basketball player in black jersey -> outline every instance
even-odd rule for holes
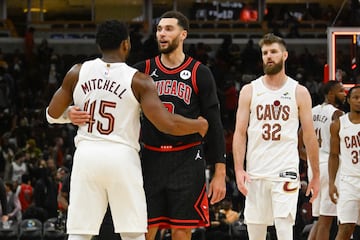
[[[169,11],[162,15],[157,26],[156,34],[160,55],[136,64],[134,67],[149,75],[154,79],[160,98],[168,111],[192,118],[200,114],[208,120],[209,126],[207,137],[203,139],[195,134],[178,137],[163,133],[157,130],[146,117],[143,118],[141,130],[141,141],[143,142],[142,161],[144,180],[144,185],[148,207],[148,227],[147,240],[154,240],[158,229],[171,228],[172,240],[191,240],[191,229],[209,225],[208,196],[211,204],[218,202],[224,198],[226,193],[225,182],[225,144],[216,89],[215,81],[209,68],[192,58],[184,54],[183,47],[189,28],[189,21],[182,13],[175,11]],[[211,182],[206,192],[205,179],[205,160],[215,164],[215,171]],[[206,149],[204,149],[203,140],[205,140]]]
[[[141,128],[141,140],[143,144],[142,157],[142,164],[148,213],[148,232],[146,236],[146,240],[154,240],[158,229],[171,228],[172,240],[190,240],[192,229],[204,226],[209,226],[209,215],[208,196],[211,204],[217,203],[225,197],[226,191],[225,178],[226,174],[225,165],[225,143],[218,102],[215,81],[209,68],[190,57],[184,54],[183,47],[189,28],[189,21],[182,13],[175,11],[163,13],[157,26],[156,34],[160,55],[156,57],[139,63],[134,66],[140,71],[150,75],[154,80],[161,100],[169,112],[176,113],[191,118],[200,114],[208,120],[209,128],[205,139],[193,134],[180,137],[162,133],[144,116]],[[82,124],[87,118],[74,108],[69,110],[69,116],[73,124]],[[208,187],[205,186],[205,169],[206,165],[205,158],[208,163],[214,164],[214,174]]]

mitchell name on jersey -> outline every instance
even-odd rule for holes
[[[81,88],[84,94],[85,95],[91,91],[96,90],[104,90],[112,93],[122,99],[123,94],[125,93],[127,89],[122,87],[120,83],[116,81],[112,80],[102,79],[98,78],[100,79],[92,79],[81,83]]]

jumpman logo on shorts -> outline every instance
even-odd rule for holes
[[[202,158],[200,155],[200,150],[198,150],[196,156],[195,155],[195,160],[201,160]]]

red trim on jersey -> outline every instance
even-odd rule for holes
[[[166,74],[174,74],[179,72],[185,69],[190,64],[193,59],[193,58],[190,57],[186,60],[187,61],[178,67],[174,69],[168,70],[170,69],[165,68],[162,64],[159,56],[156,56],[155,58],[155,62],[157,66],[160,70]]]
[[[150,72],[150,59],[148,59],[145,61],[145,65],[146,64],[144,73],[147,74],[151,73]]]
[[[152,146],[145,144],[144,145],[145,148],[153,151],[164,152],[168,152],[179,151],[187,149],[191,147],[196,146],[201,144],[200,140],[199,142],[196,142],[183,145],[179,146],[165,145],[163,145],[159,147]]]
[[[192,70],[192,83],[195,93],[198,94],[198,90],[199,92],[197,85],[196,76],[196,72],[200,64],[200,63],[201,62],[197,61],[194,66]]]
[[[196,202],[194,206],[195,209],[198,213],[204,223],[208,226],[210,225],[209,206],[208,200],[206,192],[206,184],[204,184],[203,188],[199,197]]]

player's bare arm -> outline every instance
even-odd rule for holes
[[[64,112],[73,101],[72,94],[74,88],[78,80],[79,74],[79,73],[81,66],[80,64],[76,64],[68,71],[63,80],[62,84],[58,90],[57,90],[53,96],[52,100],[51,100],[48,108],[48,112],[49,116],[55,119],[61,117]]]
[[[244,169],[244,162],[246,150],[247,138],[247,129],[249,121],[250,109],[250,105],[252,94],[252,86],[249,84],[244,86],[240,92],[238,103],[238,107],[236,115],[236,122],[235,129],[233,137],[233,151],[234,163],[236,178],[237,186],[239,190],[242,194],[246,196],[248,191],[245,185],[246,181],[250,181],[250,178]]]
[[[340,143],[340,139],[339,135],[340,123],[339,119],[336,119],[331,123],[330,128],[330,135],[331,133],[330,142],[330,150],[328,166],[329,182],[329,195],[330,197],[332,202],[336,204],[337,203],[338,193],[337,188],[335,184],[336,175],[339,167],[339,163]]]
[[[177,114],[172,114],[166,109],[158,96],[157,92],[156,87],[151,77],[142,73],[138,72],[134,75],[132,85],[133,91],[136,97],[139,101],[141,105],[143,112],[146,116],[152,123],[157,128],[162,132],[174,135],[185,135],[189,134],[198,133],[202,136],[205,136],[208,128],[207,120],[202,117],[198,117],[198,119],[189,119],[181,116]]]
[[[308,158],[313,172],[313,176],[310,180],[306,194],[308,196],[312,192],[312,198],[311,196],[310,203],[317,197],[320,186],[319,158],[319,152],[318,143],[315,132],[312,119],[312,110],[311,112],[312,104],[311,97],[307,89],[303,85],[298,85],[296,91],[296,96],[299,109],[299,114],[300,122],[303,134],[303,140],[306,150],[306,154]]]

